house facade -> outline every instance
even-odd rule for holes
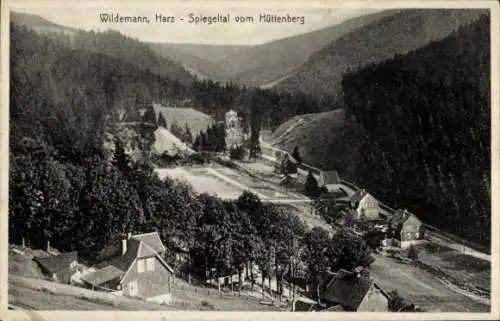
[[[116,255],[100,262],[96,266],[96,271],[82,278],[87,287],[94,289],[114,291],[122,291],[125,296],[148,298],[169,293],[175,277],[173,269],[167,264],[163,258],[165,252],[165,248],[162,243],[157,232],[135,235],[128,235],[127,238],[122,240],[121,247]]]
[[[393,244],[394,244],[403,248],[406,248],[413,244],[421,243],[425,241],[425,229],[422,222],[413,214],[405,209],[398,209],[391,218],[389,222],[392,232],[390,236],[393,240]]]
[[[382,213],[385,212],[380,208],[379,201],[370,194],[365,191],[367,190],[361,189],[352,195],[350,199],[350,205],[355,211],[355,215],[354,219],[358,220],[363,218],[367,220],[375,220],[373,221],[381,220],[385,218]]]
[[[244,137],[240,119],[237,113],[233,110],[229,110],[225,115],[225,120],[226,142],[226,148],[228,149],[237,147],[243,144]]]

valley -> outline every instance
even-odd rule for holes
[[[323,19],[337,21],[319,29],[296,34],[288,30],[272,41],[246,45],[169,42],[169,33],[149,42],[128,35],[122,30],[67,27],[34,14],[11,12],[10,42],[9,201],[9,303],[11,308],[25,310],[141,310],[353,312],[488,312],[492,311],[491,184],[491,152],[490,15],[484,10],[418,9],[363,10],[347,19],[338,12],[323,12]],[[241,36],[258,37],[247,29]]]

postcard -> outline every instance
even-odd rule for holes
[[[495,213],[498,184],[498,110],[499,4],[493,1],[450,2],[446,1],[360,1],[347,4],[335,1],[60,1],[21,0],[2,2],[1,211],[2,209],[1,319],[23,320],[82,319],[166,319],[170,320],[313,319],[498,319],[499,252],[498,217]]]

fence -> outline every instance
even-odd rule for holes
[[[442,230],[430,225],[424,224],[424,227],[428,230],[435,233],[436,234],[441,238],[449,242],[454,242],[471,248],[472,249],[489,254],[491,254],[491,250],[490,248],[483,245],[478,244],[474,242],[462,239],[452,234]]]

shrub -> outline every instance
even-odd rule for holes
[[[413,244],[409,246],[408,253],[408,258],[409,258],[414,261],[417,261],[418,259],[418,252],[416,248],[415,248]]]

